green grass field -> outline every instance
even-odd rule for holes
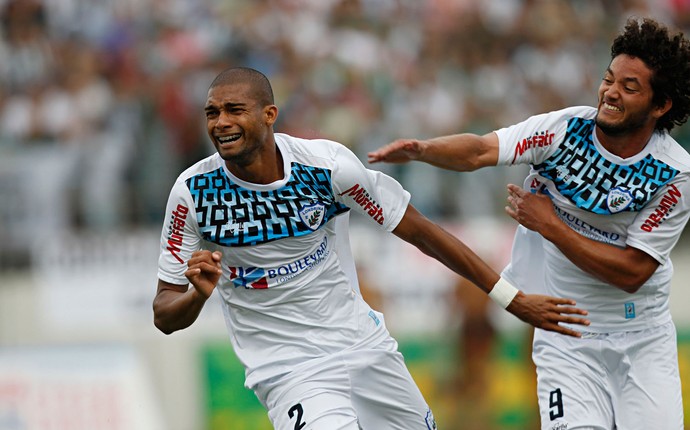
[[[454,383],[459,363],[454,345],[447,340],[452,337],[419,340],[415,339],[400,340],[400,346],[410,370],[432,408],[440,430],[533,430],[538,428],[535,376],[529,360],[529,340],[523,335],[508,337],[500,337],[492,352],[485,387],[464,387]],[[205,346],[202,351],[205,375],[207,430],[272,430],[265,412],[252,392],[243,387],[244,371],[227,343],[213,343]],[[686,412],[690,402],[690,330],[679,334],[679,358]],[[686,429],[690,429],[690,420],[686,413]]]

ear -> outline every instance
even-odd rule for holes
[[[663,104],[655,107],[653,111],[653,115],[657,120],[665,115],[671,108],[673,103],[672,102],[671,98],[667,98]]]
[[[267,126],[272,126],[275,122],[277,120],[278,114],[278,109],[276,105],[267,105],[264,109],[264,116],[265,122]]]

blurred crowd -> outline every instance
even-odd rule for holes
[[[577,104],[593,105],[601,73],[608,63],[610,42],[629,15],[653,16],[679,29],[690,29],[690,0],[123,0],[0,0],[0,259],[21,262],[17,255],[47,237],[71,230],[112,231],[160,225],[168,192],[176,176],[188,165],[214,151],[205,134],[203,107],[209,83],[220,70],[236,64],[258,68],[272,81],[280,114],[276,130],[304,137],[324,137],[344,142],[365,160],[366,152],[399,137],[422,137],[464,131],[484,133],[537,113]],[[496,173],[454,175],[427,167],[374,165],[396,176],[413,194],[413,202],[430,216],[453,217],[494,216],[503,206],[506,177]]]

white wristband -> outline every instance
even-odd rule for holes
[[[501,277],[493,287],[489,294],[488,294],[490,298],[504,309],[510,304],[519,291],[518,289],[513,286],[507,281]]]

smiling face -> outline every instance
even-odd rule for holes
[[[277,108],[273,105],[267,105],[263,106],[255,96],[249,83],[240,82],[224,84],[213,86],[209,89],[205,110],[208,134],[216,149],[222,158],[228,162],[237,166],[246,167],[258,160],[262,152],[274,146],[272,128],[277,116]]]
[[[619,55],[613,59],[606,71],[598,92],[599,101],[596,119],[596,125],[605,135],[613,137],[647,132],[651,135],[657,120],[663,113],[659,114],[660,108],[652,104],[653,91],[651,85],[653,72],[643,61],[638,58],[627,55]]]

